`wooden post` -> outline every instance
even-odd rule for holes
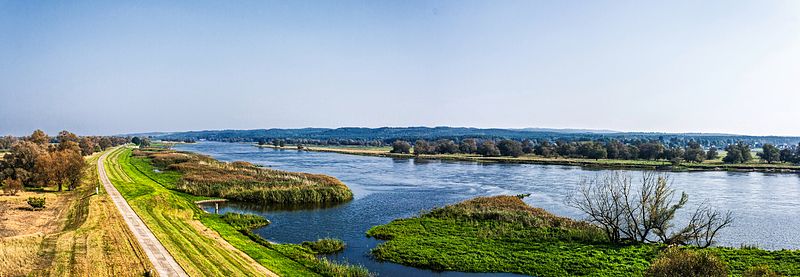
[[[215,202],[215,214],[219,214],[219,203],[217,202]]]

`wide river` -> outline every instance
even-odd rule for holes
[[[202,142],[193,144],[178,144],[175,148],[209,155],[223,161],[241,160],[282,170],[326,174],[338,178],[353,190],[355,197],[353,201],[331,207],[298,209],[247,206],[234,203],[221,206],[220,213],[231,211],[260,214],[272,221],[271,225],[254,231],[270,241],[294,243],[326,237],[339,238],[347,243],[346,250],[330,258],[363,265],[382,276],[457,276],[469,274],[454,272],[435,272],[375,261],[369,257],[369,250],[381,242],[364,236],[369,227],[387,223],[394,219],[413,216],[424,210],[460,201],[477,196],[531,193],[525,200],[528,204],[546,209],[558,215],[580,219],[584,218],[578,211],[565,205],[566,195],[575,190],[580,180],[609,172],[611,170],[593,170],[571,166],[516,164],[486,164],[469,162],[399,159],[289,150],[261,149],[250,144],[211,142]],[[672,187],[689,194],[688,210],[704,201],[718,209],[732,211],[735,218],[734,225],[718,235],[719,245],[728,246],[754,245],[766,249],[800,249],[800,174],[784,174],[722,172],[667,173],[674,182]],[[685,212],[677,215],[678,225],[684,224],[687,216]],[[625,171],[635,177],[642,173],[635,171]],[[212,213],[214,207],[206,207]]]

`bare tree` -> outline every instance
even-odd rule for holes
[[[688,201],[688,195],[682,192],[677,199],[668,176],[645,171],[642,176],[640,185],[634,187],[632,176],[616,173],[608,174],[591,179],[582,180],[579,189],[567,199],[568,204],[585,213],[591,222],[601,226],[610,242],[619,243],[625,241],[633,241],[643,243],[693,244],[703,248],[713,245],[716,234],[722,229],[729,226],[733,220],[730,212],[722,213],[705,204],[700,205],[691,217],[687,226],[676,232],[672,232],[676,212],[685,206]]]

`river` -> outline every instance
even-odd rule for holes
[[[473,162],[400,159],[290,150],[261,149],[250,144],[211,142],[201,142],[192,144],[177,144],[176,149],[206,154],[223,161],[241,160],[281,170],[326,174],[338,178],[353,190],[355,200],[330,207],[295,209],[254,206],[231,203],[220,207],[221,214],[229,211],[260,214],[272,221],[271,225],[253,231],[271,241],[294,243],[326,237],[339,238],[347,243],[346,250],[330,258],[363,265],[382,276],[423,276],[500,275],[496,274],[468,274],[456,272],[436,272],[416,269],[391,263],[381,263],[370,258],[369,250],[381,242],[364,236],[369,227],[387,223],[394,219],[415,216],[421,211],[479,196],[531,193],[525,200],[528,204],[545,209],[555,214],[580,219],[584,217],[577,211],[565,205],[566,196],[575,189],[581,179],[603,174],[611,170],[593,170],[572,166],[517,164],[485,164]],[[742,245],[756,246],[767,249],[800,249],[800,175],[745,172],[670,172],[674,189],[690,194],[686,212],[677,214],[678,225],[685,223],[687,211],[704,201],[718,209],[732,211],[735,218],[733,226],[722,231],[718,237],[719,245],[738,247]],[[636,171],[624,171],[636,177],[641,174]]]

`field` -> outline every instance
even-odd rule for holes
[[[725,151],[719,151],[719,158],[714,160],[707,160],[701,163],[682,162],[678,165],[673,165],[670,161],[662,160],[632,160],[610,159],[559,158],[550,158],[530,154],[518,157],[486,157],[470,154],[449,154],[421,155],[389,153],[391,147],[327,146],[305,146],[304,149],[309,151],[328,152],[357,155],[405,158],[414,158],[468,161],[490,163],[520,163],[554,165],[564,165],[600,168],[629,169],[652,169],[678,171],[747,171],[770,172],[800,172],[800,166],[787,163],[766,163],[758,160],[755,152],[751,153],[754,158],[752,162],[741,164],[724,164],[721,159],[726,155]],[[296,149],[295,146],[276,147],[267,145],[262,147],[281,149]]]
[[[99,183],[95,166],[99,153],[87,158],[87,174],[76,190],[57,193],[54,187],[35,192],[23,192],[16,196],[0,196],[0,237],[0,259],[4,261],[0,267],[0,276],[140,276],[152,267],[149,261],[128,229],[116,208],[100,186],[100,195],[94,195],[95,188]],[[47,206],[44,210],[32,211],[28,209],[24,199],[33,195],[47,197]]]
[[[132,207],[190,276],[243,276],[264,275],[263,268],[282,276],[340,276],[342,272],[359,272],[351,276],[364,276],[367,272],[361,268],[331,263],[324,260],[317,259],[312,252],[298,245],[269,243],[252,234],[249,230],[251,224],[264,224],[249,218],[238,218],[232,221],[200,210],[193,202],[207,198],[188,194],[173,190],[182,177],[182,172],[170,170],[163,171],[154,166],[157,162],[144,156],[132,156],[132,149],[122,148],[109,155],[106,164],[110,179]]]
[[[349,188],[337,179],[326,175],[289,172],[260,167],[244,162],[224,163],[205,156],[155,148],[149,148],[144,150],[135,150],[133,154],[137,157],[147,158],[162,171],[173,171],[181,174],[174,182],[174,189],[194,195],[218,197],[245,202],[264,204],[332,203],[342,202],[351,200],[353,195]]]
[[[539,276],[641,276],[664,246],[648,244],[617,245],[609,243],[596,227],[552,215],[543,210],[530,207],[512,195],[474,199],[458,204],[432,210],[417,217],[395,220],[388,224],[374,227],[368,231],[366,235],[386,240],[372,251],[375,258],[422,268],[476,272],[509,272]],[[739,275],[750,266],[767,265],[776,272],[789,276],[800,276],[800,251],[768,251],[755,249],[711,248],[703,251],[711,251],[727,263],[733,275]]]

